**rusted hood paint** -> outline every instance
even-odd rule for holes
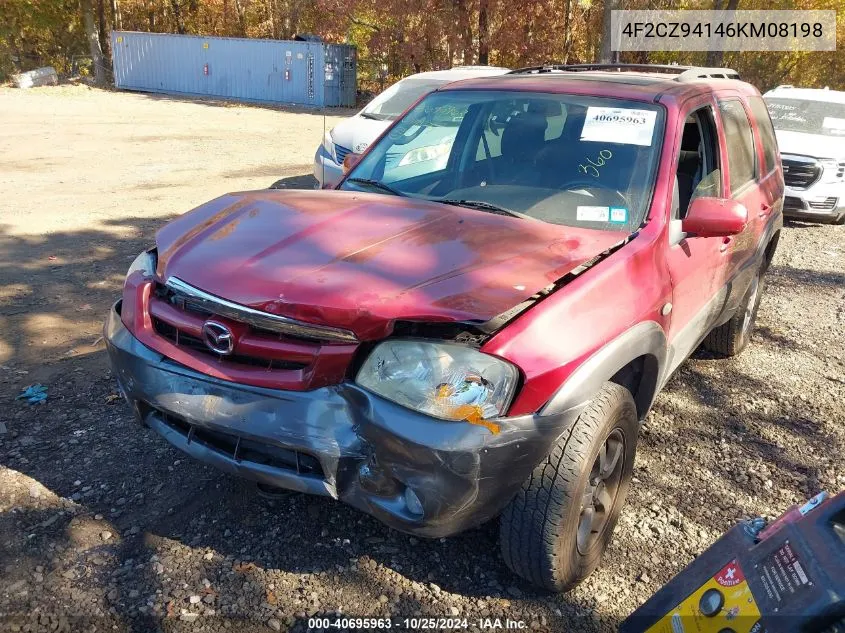
[[[521,302],[620,240],[621,233],[572,228],[402,197],[337,191],[266,191],[226,195],[201,206],[171,222],[157,233],[160,278],[176,277],[203,290],[241,304],[306,321],[352,329],[362,340],[386,336],[395,320],[436,321],[485,321]]]

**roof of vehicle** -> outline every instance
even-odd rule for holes
[[[764,97],[773,97],[806,101],[817,101],[833,103],[845,103],[845,92],[827,89],[801,88],[797,88],[790,86],[777,86],[779,87],[765,93]]]
[[[409,79],[423,79],[437,81],[455,81],[472,78],[500,75],[510,72],[507,68],[488,66],[459,66],[447,70],[429,71],[414,74],[404,78],[400,81],[405,81]]]
[[[650,65],[602,64],[567,66],[544,66],[517,70],[502,76],[466,80],[444,86],[441,90],[471,89],[476,90],[505,90],[584,94],[623,98],[645,101],[656,101],[660,96],[669,94],[680,99],[690,96],[720,89],[733,88],[747,94],[757,94],[756,88],[738,79],[738,74],[729,69],[722,69]]]

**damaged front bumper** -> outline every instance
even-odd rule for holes
[[[224,471],[271,486],[336,498],[373,516],[396,529],[426,537],[440,537],[456,533],[494,518],[518,491],[524,481],[578,415],[576,409],[552,416],[531,415],[497,419],[502,431],[495,435],[483,426],[439,420],[392,403],[348,382],[304,392],[285,391],[248,386],[209,377],[172,361],[139,342],[120,321],[120,301],[111,310],[105,325],[105,338],[116,378],[139,418],[177,448]]]

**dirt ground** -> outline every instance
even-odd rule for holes
[[[753,343],[740,358],[724,361],[699,352],[670,381],[644,427],[629,500],[601,569],[575,590],[559,597],[537,591],[511,575],[499,558],[495,524],[450,539],[429,541],[410,538],[334,501],[293,494],[268,501],[248,485],[190,460],[133,422],[110,374],[100,332],[105,313],[119,293],[125,268],[166,220],[222,193],[270,186],[313,186],[310,161],[324,131],[323,114],[64,87],[21,91],[0,88],[0,530],[0,630],[305,630],[309,616],[450,616],[520,620],[533,629],[563,631],[612,630],[628,614],[739,519],[759,515],[771,517],[823,489],[834,492],[845,488],[845,227],[789,224],[770,272]],[[47,403],[30,407],[13,398],[32,382],[48,386]]]

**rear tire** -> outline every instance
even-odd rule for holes
[[[760,303],[763,295],[764,279],[764,271],[762,267],[756,274],[739,307],[729,321],[713,329],[707,336],[702,343],[705,349],[724,357],[732,357],[743,351],[750,341]]]
[[[598,565],[610,539],[630,483],[639,428],[635,404],[631,392],[616,383],[605,383],[601,390],[553,448],[550,455],[537,466],[518,494],[505,509],[500,519],[500,545],[505,562],[513,572],[536,585],[552,591],[568,590],[586,578]]]

